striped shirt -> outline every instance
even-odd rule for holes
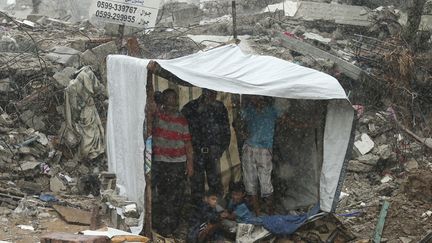
[[[179,111],[173,115],[160,112],[155,113],[155,121],[153,131],[153,156],[154,161],[167,162],[186,162],[186,151],[185,142],[191,141],[191,135],[190,135],[187,121]]]

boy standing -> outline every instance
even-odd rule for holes
[[[153,224],[160,234],[167,236],[172,234],[178,228],[184,196],[186,175],[190,177],[193,175],[193,154],[191,140],[191,136],[189,132],[187,120],[183,116],[178,110],[178,100],[177,93],[172,89],[168,89],[162,92],[162,107],[156,112],[152,130],[153,144],[152,183],[154,187],[156,198],[154,204],[156,213],[153,216]]]

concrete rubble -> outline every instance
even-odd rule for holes
[[[232,34],[231,1],[202,1],[201,4],[170,2],[161,9],[158,24],[151,32],[127,28],[123,41],[116,36],[119,26],[113,25],[105,27],[86,21],[86,14],[71,7],[71,19],[60,18],[43,10],[38,14],[28,14],[24,18],[0,15],[0,240],[15,242],[21,234],[20,240],[34,242],[49,230],[68,229],[71,233],[88,230],[89,226],[77,225],[83,218],[66,221],[62,214],[74,215],[69,211],[82,213],[86,224],[90,224],[93,209],[100,208],[100,224],[126,231],[141,224],[142,206],[125,198],[117,186],[116,174],[108,172],[104,138],[107,115],[106,74],[106,57],[111,54],[127,54],[141,58],[170,59],[190,54],[226,43]],[[357,117],[352,156],[348,161],[346,178],[335,216],[358,240],[369,239],[374,229],[382,198],[392,203],[384,235],[388,242],[418,242],[432,230],[431,204],[432,200],[432,156],[427,146],[432,140],[432,93],[431,38],[430,32],[425,31],[416,54],[401,47],[403,41],[397,36],[404,26],[406,6],[388,0],[389,6],[378,6],[372,1],[366,6],[350,5],[360,1],[300,1],[244,1],[238,1],[237,31],[243,47],[254,53],[274,56],[324,72],[337,78],[345,89],[356,111]],[[30,1],[6,7],[17,12],[29,10]],[[81,117],[91,117],[94,123],[83,127]],[[422,26],[430,26],[429,12],[422,17]],[[421,139],[415,138],[398,124],[408,127]],[[408,77],[404,83],[397,77]],[[292,242],[278,239],[274,242]]]

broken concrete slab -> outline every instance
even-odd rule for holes
[[[358,161],[365,164],[373,166],[376,166],[380,158],[379,156],[372,154],[366,154],[357,158]]]
[[[375,144],[374,143],[372,139],[365,133],[363,133],[360,138],[354,142],[354,146],[357,151],[362,155],[364,155],[368,153],[373,149]]]
[[[0,82],[0,93],[6,93],[12,91],[10,79],[8,78],[4,79],[1,79]]]
[[[76,50],[69,47],[61,46],[55,46],[47,56],[47,58],[54,62],[59,63],[65,66],[68,66],[77,67],[80,65],[79,62],[80,60],[79,55],[81,52]]]
[[[88,50],[83,53],[82,53],[81,57],[84,64],[89,65],[96,67],[98,67],[104,63],[106,58],[109,54],[117,54],[118,52],[117,46],[115,41],[110,41],[112,42],[105,43],[94,48]]]
[[[133,204],[129,204],[123,207],[122,208],[124,216],[132,218],[139,218],[140,215],[139,215],[136,203],[131,203]]]
[[[370,165],[362,163],[356,160],[353,160],[349,161],[348,169],[346,170],[353,172],[363,173],[370,172],[372,171],[374,167]]]
[[[40,242],[43,243],[59,242],[78,243],[107,243],[112,241],[107,237],[105,236],[98,236],[80,235],[68,233],[61,233],[55,232],[57,233],[48,233],[41,236]]]
[[[67,188],[64,181],[57,176],[53,176],[50,180],[50,190],[53,192],[58,192],[65,191]]]
[[[411,160],[409,160],[405,165],[405,169],[409,172],[417,170],[419,167],[419,165],[417,161],[413,159]]]
[[[91,212],[78,209],[74,208],[66,207],[58,205],[53,205],[53,207],[61,216],[67,223],[85,225],[90,225],[91,219]]]
[[[333,21],[337,24],[359,26],[368,26],[372,23],[370,21],[371,11],[369,8],[362,6],[356,6],[343,4],[331,4],[315,2],[301,1],[297,11],[293,18],[301,19],[309,21],[322,20],[329,21]]]
[[[43,120],[45,119],[42,117],[35,116],[34,112],[30,110],[26,110],[21,114],[20,118],[27,126],[35,129],[36,130],[44,130],[46,126],[45,122]]]
[[[44,17],[44,15],[36,14],[28,14],[26,18],[27,18],[27,20],[34,22],[36,22],[42,18]]]
[[[320,58],[325,60],[329,60],[335,63],[335,67],[347,76],[355,80],[359,80],[365,75],[363,70],[360,68],[338,57],[320,49],[312,45],[297,39],[289,37],[282,33],[276,35],[279,39],[282,46],[289,49],[300,53],[306,56],[311,56],[315,58]]]
[[[388,159],[392,156],[392,151],[390,146],[386,144],[384,144],[379,146],[378,145],[377,152],[377,153],[381,159],[387,160]]]
[[[66,87],[70,84],[68,83],[74,78],[72,77],[78,69],[71,67],[67,67],[62,70],[54,74],[53,78],[54,78],[61,87]]]

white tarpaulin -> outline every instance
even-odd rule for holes
[[[230,45],[171,60],[156,60],[161,66],[181,79],[195,86],[229,93],[262,95],[293,99],[330,100],[327,109],[327,115],[324,138],[324,158],[320,180],[320,198],[321,210],[328,212],[332,210],[333,203],[337,196],[337,190],[352,128],[354,112],[347,99],[344,90],[336,79],[324,73],[288,62],[274,57],[250,55],[243,53],[236,45]],[[108,157],[109,169],[117,174],[119,183],[125,187],[127,196],[143,205],[144,180],[143,175],[143,151],[144,147],[142,133],[146,95],[145,89],[147,72],[146,67],[149,61],[120,55],[113,55],[108,57],[109,108],[107,129]]]

